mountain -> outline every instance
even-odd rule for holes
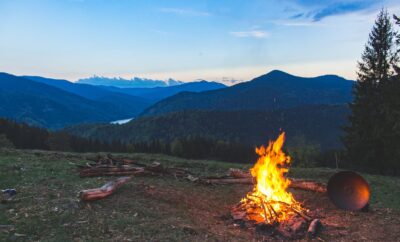
[[[341,104],[346,103],[352,100],[351,90],[354,82],[334,75],[328,75],[311,78],[297,77],[281,71],[276,70],[256,78],[248,82],[242,83],[229,87],[221,89],[197,93],[189,92],[182,92],[174,96],[165,99],[147,108],[141,115],[146,116],[158,115],[166,113],[184,110],[217,110],[221,111],[238,110],[258,110],[263,111],[285,109],[303,105],[324,104]]]
[[[208,82],[204,80],[199,81],[186,83],[180,85],[163,87],[143,88],[120,88],[108,86],[102,86],[102,88],[115,92],[118,92],[148,99],[154,101],[154,102],[174,95],[180,92],[186,91],[195,92],[200,92],[214,90],[223,88],[227,87],[225,85],[220,83],[214,82]]]
[[[45,84],[51,86],[55,87],[73,94],[95,101],[113,106],[115,111],[118,111],[121,115],[119,119],[127,118],[131,118],[135,116],[146,108],[154,102],[144,98],[113,91],[105,89],[100,87],[87,84],[72,83],[72,82],[65,80],[54,79],[41,77],[37,76],[23,76],[24,78]]]
[[[177,138],[192,136],[198,136],[251,145],[260,145],[275,137],[280,130],[286,131],[289,145],[299,138],[318,145],[323,149],[336,148],[340,146],[341,127],[345,124],[349,111],[347,105],[309,105],[292,108],[270,111],[251,111],[247,110],[231,111],[185,111],[170,113],[158,116],[142,117],[133,120],[128,123],[121,125],[100,124],[96,125],[83,125],[66,128],[67,132],[89,138],[94,138],[106,141],[118,140],[129,143],[144,142],[158,139],[166,142],[170,142]]]
[[[125,113],[121,107],[114,105],[107,100],[112,98],[108,96],[100,101],[88,99],[83,97],[52,86],[25,78],[12,75],[5,73],[0,73],[0,116],[27,123],[32,125],[51,128],[61,128],[67,125],[89,122],[106,122],[124,118],[133,117],[131,112]]]
[[[142,78],[135,77],[131,79],[115,78],[110,78],[98,76],[88,77],[90,78],[78,79],[77,83],[94,85],[109,86],[117,87],[122,88],[145,88],[160,87],[173,86],[182,84],[182,82],[173,79],[169,79],[165,81],[163,80],[157,80]]]

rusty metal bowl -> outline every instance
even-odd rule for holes
[[[342,209],[347,210],[355,211],[360,210],[366,206],[370,198],[370,189],[368,184],[365,179],[358,174],[354,172],[350,171],[343,171],[335,174],[330,178],[328,183],[327,188],[328,195],[333,204]]]

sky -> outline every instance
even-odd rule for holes
[[[349,79],[356,79],[356,67],[377,14],[382,7],[387,8],[390,14],[400,15],[400,1],[388,0],[334,0],[330,1],[296,0],[114,0],[0,0],[0,71],[20,75],[37,75],[74,81],[78,79],[96,75],[101,76],[130,78],[134,76],[157,79],[165,79],[172,78],[184,81],[192,81],[198,79],[222,81],[226,83],[249,80],[274,69],[279,69],[299,76],[314,76],[326,74],[336,74]]]

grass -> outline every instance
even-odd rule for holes
[[[0,204],[0,225],[13,225],[13,229],[0,229],[0,241],[16,240],[21,241],[153,241],[183,241],[230,240],[234,235],[236,239],[249,240],[248,234],[238,233],[232,230],[226,231],[226,225],[219,219],[214,218],[216,214],[221,214],[221,210],[228,211],[230,206],[236,203],[248,188],[233,186],[204,186],[168,177],[139,177],[124,186],[114,196],[89,204],[80,203],[77,197],[77,192],[84,189],[98,187],[112,178],[78,178],[75,165],[85,163],[85,157],[93,154],[63,153],[36,151],[0,150],[0,189],[17,188],[16,202]],[[249,166],[204,160],[190,160],[156,154],[123,154],[144,163],[161,162],[164,166],[186,168],[199,176],[224,174],[231,167],[248,169]],[[364,175],[372,189],[372,206],[400,210],[400,178],[369,175]],[[336,171],[324,168],[292,168],[290,175],[294,177],[311,179],[324,182]]]

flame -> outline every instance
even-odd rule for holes
[[[241,201],[241,205],[245,207],[248,218],[257,222],[258,223],[264,222],[272,224],[277,222],[281,222],[302,211],[303,209],[300,203],[296,201],[291,193],[286,190],[290,184],[290,180],[285,176],[288,171],[288,167],[291,161],[290,157],[285,154],[282,150],[285,138],[285,134],[283,131],[276,141],[270,141],[268,147],[261,146],[260,148],[256,148],[256,153],[260,156],[254,167],[250,169],[251,174],[254,178],[256,182],[255,186],[252,192],[249,192]]]

